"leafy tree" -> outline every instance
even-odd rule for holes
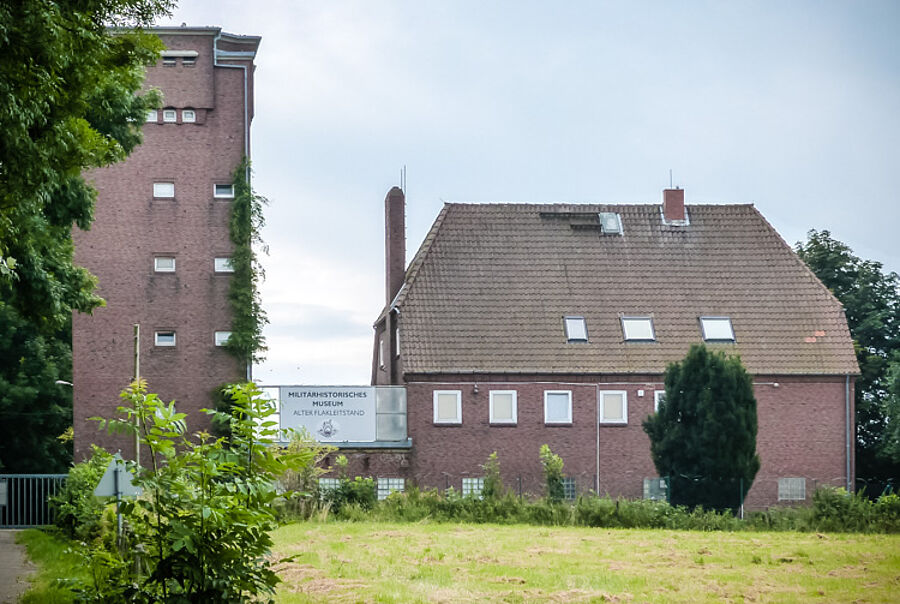
[[[68,329],[64,327],[51,334],[43,334],[32,324],[21,317],[18,311],[5,302],[0,301],[0,471],[16,473],[66,472],[72,457],[71,443],[66,443],[58,438],[72,423],[71,385],[57,384],[57,380],[71,381],[71,348]]]
[[[856,257],[847,245],[832,238],[830,232],[810,230],[806,243],[796,243],[797,253],[844,307],[849,328],[854,341],[857,359],[861,374],[856,381],[855,395],[856,445],[856,475],[864,479],[900,479],[900,458],[892,454],[886,435],[889,429],[890,413],[889,370],[892,363],[900,364],[900,357],[893,356],[900,352],[900,277],[894,272],[885,274],[881,263]],[[892,421],[900,422],[900,418],[895,414]]]
[[[481,466],[484,472],[484,476],[481,497],[485,499],[499,499],[504,495],[506,490],[503,483],[501,475],[500,464],[496,450],[488,456],[485,463]]]
[[[652,459],[660,476],[670,477],[670,502],[674,505],[701,506],[718,509],[736,508],[750,489],[761,462],[756,452],[757,413],[751,378],[738,357],[728,357],[722,352],[711,351],[701,344],[692,346],[684,360],[667,366],[665,377],[666,398],[660,403],[658,411],[643,422],[643,428],[650,438]]]
[[[561,457],[553,453],[548,445],[545,444],[540,447],[539,456],[545,480],[548,500],[552,502],[561,502],[564,498],[564,478],[563,471],[564,463]]]
[[[0,211],[0,296],[40,329],[56,330],[65,324],[72,310],[88,312],[103,302],[93,291],[97,281],[86,269],[73,265],[72,226],[88,229],[92,221],[95,192],[81,172],[122,160],[141,140],[141,125],[148,109],[159,105],[160,96],[154,91],[136,95],[142,84],[144,66],[155,61],[162,46],[158,38],[130,28],[112,32],[107,25],[142,26],[172,9],[173,0],[80,0],[76,2],[55,2],[48,0],[21,0],[0,3]]]

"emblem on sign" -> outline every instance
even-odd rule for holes
[[[324,438],[331,438],[337,434],[339,430],[337,424],[332,420],[325,420],[320,426],[317,432]]]

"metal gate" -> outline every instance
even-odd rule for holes
[[[49,497],[59,491],[65,483],[68,474],[0,474],[0,528],[22,528],[52,524],[54,517],[48,503]]]

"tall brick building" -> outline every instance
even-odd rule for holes
[[[759,424],[757,448],[762,464],[746,503],[751,507],[808,499],[817,485],[853,486],[853,388],[858,369],[842,307],[752,205],[684,205],[684,190],[665,190],[662,205],[446,204],[407,269],[404,262],[404,193],[395,187],[386,198],[387,304],[375,324],[372,383],[406,385],[408,426],[413,448],[395,469],[373,464],[383,474],[392,471],[423,486],[477,488],[483,462],[497,450],[506,483],[537,494],[543,490],[538,450],[545,443],[564,459],[571,491],[593,490],[615,496],[642,497],[646,479],[656,476],[642,422],[664,394],[663,373],[668,363],[682,359],[693,342],[739,356],[753,377]]]
[[[88,174],[98,191],[94,224],[88,232],[75,232],[76,260],[99,278],[98,292],[108,303],[90,315],[76,314],[73,318],[74,413],[76,459],[81,458],[95,442],[131,455],[133,444],[126,438],[115,438],[99,432],[89,416],[110,416],[119,402],[118,394],[134,376],[133,324],[140,324],[140,374],[164,400],[175,399],[178,410],[188,413],[189,428],[198,429],[209,422],[198,410],[211,406],[211,393],[217,385],[242,378],[247,368],[222,348],[232,326],[227,296],[230,278],[229,220],[233,195],[232,175],[244,156],[249,156],[249,131],[253,113],[254,58],[261,38],[229,34],[212,27],[155,28],[166,47],[156,65],[148,69],[145,86],[158,88],[163,93],[163,108],[147,115],[143,142],[126,161]]]

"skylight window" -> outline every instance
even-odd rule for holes
[[[610,212],[599,212],[599,218],[602,232],[605,234],[621,234],[623,233],[621,218],[618,213]]]
[[[735,341],[734,333],[730,317],[701,317],[700,319],[703,338],[706,341]]]
[[[564,317],[565,332],[568,342],[579,341],[587,342],[588,338],[585,320],[583,317],[573,316]]]
[[[655,335],[652,318],[648,317],[623,317],[621,319],[624,338],[627,341],[655,341]]]

